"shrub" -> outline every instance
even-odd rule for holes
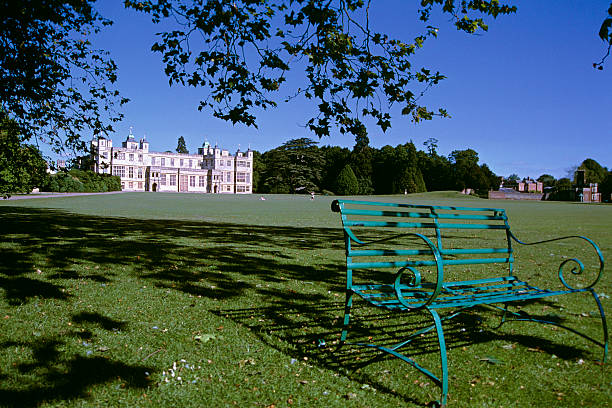
[[[350,165],[346,164],[342,169],[338,175],[336,182],[336,190],[339,195],[354,195],[359,193],[359,183]]]
[[[100,174],[88,171],[73,169],[68,172],[61,172],[49,176],[43,186],[43,190],[51,192],[96,192],[121,191],[121,183],[119,177],[105,174]]]

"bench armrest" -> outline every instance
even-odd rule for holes
[[[522,245],[534,245],[552,242],[569,239],[578,239],[586,241],[595,250],[599,260],[599,270],[594,280],[590,284],[583,287],[582,289],[589,289],[596,285],[602,276],[604,267],[604,260],[602,252],[595,242],[588,238],[581,236],[567,236],[529,243],[523,242],[516,237],[510,230],[509,232],[511,238],[516,242]],[[579,275],[583,273],[585,268],[583,262],[575,257],[564,260],[560,265],[558,275],[561,282],[567,289],[578,289],[567,283],[564,273],[564,267],[568,264],[573,264],[573,266],[570,270],[571,274],[575,275]]]
[[[408,303],[402,294],[401,287],[401,280],[406,271],[410,271],[411,275],[408,280],[409,281],[403,284],[417,289],[421,284],[421,274],[417,269],[410,266],[405,266],[399,269],[396,275],[393,286],[398,301],[405,307],[409,309],[420,309],[432,303],[437,297],[442,290],[444,279],[444,274],[442,257],[437,247],[433,244],[429,238],[421,234],[415,233],[404,234],[407,235],[416,236],[425,242],[432,252],[436,266],[436,281],[434,290],[430,297],[422,303],[417,305]]]

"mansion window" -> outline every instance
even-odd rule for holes
[[[203,176],[199,176],[199,187],[205,187],[206,183],[206,178]]]
[[[143,173],[142,168],[138,168],[138,173],[137,171],[138,177],[139,179],[143,178]]]
[[[125,167],[123,166],[113,166],[113,175],[119,176],[120,178],[124,178],[125,176]]]
[[[170,166],[173,167],[174,167],[175,163],[174,164],[174,160],[172,157],[170,160]]]
[[[231,174],[229,171],[226,175],[226,182],[231,182]]]
[[[162,157],[161,160],[161,165],[162,167],[165,166],[165,158]]]
[[[227,160],[227,164],[226,162],[227,166],[231,166],[231,160]]]
[[[138,182],[138,188],[141,189],[143,188],[143,182]]]
[[[129,161],[134,161],[134,154],[129,154]]]
[[[196,176],[189,176],[189,183],[190,187],[195,187],[196,181]]]
[[[176,175],[173,174],[171,175],[170,176],[169,184],[172,186],[175,186],[176,184]]]
[[[246,167],[249,168],[251,164],[248,160],[246,163]]]
[[[246,191],[245,186],[236,186],[236,191],[239,192],[244,192]]]
[[[133,182],[129,182],[128,185],[130,189],[133,189]]]
[[[164,174],[163,173],[160,177],[160,185],[166,185],[166,175]]]
[[[138,160],[139,162],[143,162],[143,155],[141,154],[138,155]]]
[[[180,167],[183,167],[184,165],[184,160],[182,159],[180,159]]]
[[[125,154],[126,153],[121,152],[117,153],[117,154],[116,158],[120,160],[125,160]]]
[[[156,159],[157,158],[153,157],[151,159],[151,165],[155,165],[155,161]]]
[[[193,165],[193,161],[190,159],[188,163],[189,163],[189,164],[190,169]]]
[[[242,183],[246,182],[246,174],[248,173],[238,172],[236,175],[236,181],[240,183]]]
[[[132,167],[128,167],[128,176],[129,178],[133,178],[134,176],[134,168]]]

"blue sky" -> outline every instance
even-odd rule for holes
[[[610,4],[609,0],[570,1],[565,0],[545,1],[517,1],[518,13],[492,20],[488,32],[478,36],[470,36],[456,31],[446,16],[438,16],[431,22],[440,28],[438,39],[428,40],[415,59],[415,64],[438,70],[448,77],[427,93],[423,100],[429,107],[445,107],[453,117],[416,124],[397,114],[391,128],[384,133],[374,126],[369,129],[370,144],[375,147],[392,146],[412,140],[419,149],[424,149],[423,142],[432,137],[438,139],[438,153],[446,155],[454,150],[472,148],[478,152],[481,162],[487,163],[498,175],[538,176],[546,172],[558,178],[586,158],[593,158],[606,167],[612,167],[612,57],[602,71],[593,70],[592,63],[601,59],[606,49],[597,33]],[[153,25],[148,16],[124,9],[120,1],[101,0],[97,7],[102,14],[116,23],[94,38],[94,44],[109,51],[119,67],[118,89],[132,101],[124,108],[125,120],[115,126],[117,133],[111,137],[116,144],[125,139],[131,126],[137,139],[146,135],[153,151],[175,150],[179,136],[184,136],[188,149],[194,151],[206,139],[230,150],[251,148],[263,152],[296,137],[316,137],[303,127],[314,107],[308,101],[298,100],[258,114],[258,129],[232,125],[213,117],[210,111],[196,111],[204,90],[168,85],[160,55],[149,51],[161,27]],[[416,13],[418,1],[396,0],[375,0],[371,16],[371,25],[385,28],[390,34],[408,40],[422,28]],[[352,147],[354,138],[334,132],[331,137],[322,139],[319,144]],[[289,89],[279,99],[291,93]]]

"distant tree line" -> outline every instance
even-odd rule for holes
[[[483,193],[499,187],[500,179],[486,164],[480,164],[477,152],[471,149],[453,151],[448,157],[437,153],[437,140],[432,138],[425,142],[427,151],[418,150],[412,142],[398,145],[394,147],[388,145],[378,149],[370,147],[367,137],[357,138],[353,149],[331,146],[318,147],[317,142],[307,138],[293,139],[262,154],[256,152],[254,156],[254,191],[261,193],[304,193],[313,191],[328,194],[352,195],[414,193],[429,191],[473,189],[476,193]]]

